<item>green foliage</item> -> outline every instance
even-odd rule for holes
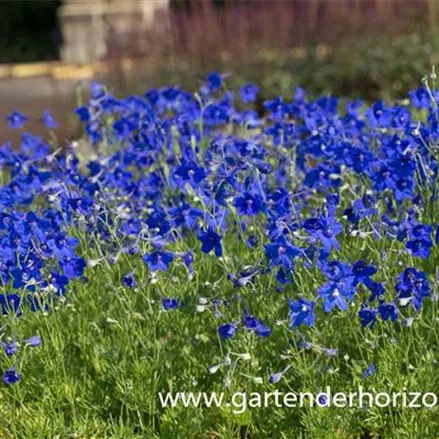
[[[391,99],[406,99],[406,91],[417,87],[425,74],[439,61],[436,48],[439,40],[434,33],[417,32],[392,38],[381,35],[352,37],[331,48],[311,46],[302,50],[283,51],[263,50],[256,51],[245,60],[223,59],[217,53],[207,60],[176,58],[156,68],[145,69],[145,73],[134,83],[127,78],[123,92],[134,89],[141,92],[151,84],[164,86],[170,83],[175,83],[191,89],[198,87],[201,79],[210,71],[233,72],[227,83],[233,89],[250,81],[261,86],[262,100],[279,94],[289,99],[297,86],[304,86],[311,96],[319,96],[326,92],[337,96],[366,99],[370,101],[382,98]]]
[[[285,322],[277,326],[269,338],[256,340],[254,333],[244,333],[226,342],[219,340],[215,330],[219,323],[211,312],[193,313],[199,297],[229,298],[236,292],[222,274],[229,265],[248,263],[245,245],[231,239],[225,242],[226,254],[221,262],[212,255],[195,260],[195,278],[185,282],[182,266],[154,283],[142,261],[124,256],[115,266],[104,262],[87,270],[88,283],[77,283],[63,304],[47,314],[26,312],[20,319],[11,320],[13,331],[20,338],[39,332],[44,342],[41,348],[30,351],[22,361],[22,380],[19,385],[2,389],[0,397],[0,437],[25,439],[52,438],[188,439],[239,438],[259,439],[280,438],[436,438],[438,409],[382,408],[297,408],[283,407],[253,408],[239,413],[227,407],[189,407],[161,408],[157,393],[170,391],[225,392],[228,397],[235,392],[321,392],[329,385],[335,393],[355,391],[360,384],[369,392],[400,391],[405,387],[410,391],[439,393],[437,373],[438,355],[437,302],[426,303],[422,317],[410,328],[380,323],[375,331],[362,330],[356,316],[357,307],[349,309],[350,318],[342,313],[333,313],[315,328],[301,329],[301,333],[314,344],[338,349],[339,355],[332,357],[315,350],[299,350],[295,343],[301,339]],[[275,280],[270,276],[240,290],[242,300],[248,304],[249,311],[262,317],[277,315],[287,319],[288,298],[312,295],[322,280],[317,272],[300,265],[296,268],[298,281],[279,294],[274,291]],[[340,258],[347,260],[366,258],[376,265],[380,264],[382,247],[398,247],[399,243],[379,242],[367,236],[363,241],[343,242]],[[400,252],[389,252],[390,258],[381,268],[385,279],[392,279],[409,260],[401,260]],[[185,300],[182,308],[172,312],[157,311],[158,302],[163,294]],[[139,269],[139,286],[135,291],[123,286],[120,279],[136,265]],[[292,367],[278,384],[268,384],[268,375],[283,369],[287,363]],[[210,375],[207,370],[210,365],[221,363],[229,349],[233,362]],[[85,255],[92,260],[99,256],[99,251],[88,248],[87,239],[79,233]],[[377,372],[368,379],[361,378],[365,368],[372,363],[376,364]],[[223,309],[225,321],[237,313],[236,304],[229,309]],[[10,366],[11,359],[1,353],[0,368]],[[250,360],[239,359],[235,354],[249,354]],[[251,377],[262,377],[263,383],[258,385]],[[229,387],[224,386],[225,378],[231,382]],[[437,260],[437,249],[431,260]]]

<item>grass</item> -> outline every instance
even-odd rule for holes
[[[438,331],[436,302],[428,303],[422,316],[412,328],[382,325],[372,332],[362,330],[356,317],[357,309],[349,309],[348,316],[336,312],[315,328],[300,332],[312,344],[339,349],[337,357],[329,357],[315,349],[303,352],[293,344],[301,339],[283,323],[275,327],[272,336],[258,341],[252,333],[244,334],[225,344],[219,340],[216,331],[218,321],[211,312],[193,313],[199,297],[231,299],[237,294],[225,277],[229,267],[249,262],[243,246],[232,238],[225,244],[226,254],[221,262],[210,256],[196,261],[194,279],[187,281],[183,272],[176,270],[153,284],[141,259],[124,258],[115,265],[105,264],[87,269],[88,283],[76,283],[64,302],[46,314],[26,312],[20,319],[9,318],[10,330],[20,338],[39,332],[43,340],[43,347],[25,352],[20,358],[22,381],[19,385],[3,389],[0,397],[2,437],[9,438],[242,438],[302,437],[357,438],[365,437],[432,438],[438,434],[434,423],[439,410],[403,408],[390,409],[284,408],[274,407],[248,410],[238,415],[228,408],[160,408],[157,396],[158,391],[221,391],[232,392],[283,391],[322,391],[329,385],[335,391],[354,391],[359,384],[369,391],[401,391],[405,386],[409,391],[425,392],[438,391],[437,366]],[[287,320],[287,299],[303,295],[311,297],[323,279],[315,272],[301,266],[297,273],[298,282],[281,293],[274,292],[275,281],[272,276],[258,284],[242,289],[240,300],[223,312],[231,321],[241,308],[268,319],[276,316]],[[348,240],[342,244],[340,259],[350,261],[364,258],[381,265],[381,251],[386,245],[367,238],[359,244]],[[391,280],[407,262],[395,250],[389,253],[382,276]],[[206,368],[222,361],[228,348],[232,353],[250,353],[251,361],[237,360],[210,376]],[[156,311],[161,295],[179,298],[185,303],[180,310],[174,312]],[[138,270],[139,286],[135,291],[121,285],[121,277],[135,266]],[[283,369],[288,364],[292,365],[284,380],[275,385],[267,383],[268,376]],[[378,372],[364,382],[360,374],[373,362]],[[87,238],[81,235],[84,253],[90,260],[98,257],[95,250],[86,248]],[[10,358],[1,357],[1,368],[10,366]],[[263,384],[256,384],[250,377],[263,377]],[[437,251],[430,262],[434,268],[439,256]],[[230,387],[224,388],[225,377],[230,378]]]

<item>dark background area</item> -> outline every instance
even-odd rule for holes
[[[12,1],[0,1],[0,63],[9,63],[26,62],[57,59],[59,55],[59,46],[61,42],[61,34],[58,25],[56,12],[61,3],[61,0],[43,1],[34,1],[12,0]]]
[[[28,62],[59,59],[59,48],[62,41],[62,35],[57,18],[57,11],[62,2],[61,0],[0,0],[0,21],[1,25],[0,38],[0,63],[9,63]],[[196,12],[200,7],[200,0],[170,0],[170,8],[176,12],[183,11],[187,13]],[[221,9],[226,7],[230,0],[206,0],[211,1],[214,8]]]

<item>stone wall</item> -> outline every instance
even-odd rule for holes
[[[66,62],[85,63],[100,60],[108,56],[109,52],[109,41],[119,41],[121,48],[126,37],[134,30],[138,32],[149,29],[153,25],[157,12],[167,12],[170,0],[65,0],[63,4],[59,9],[59,18],[63,41],[61,49],[61,59]]]

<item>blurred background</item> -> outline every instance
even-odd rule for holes
[[[403,98],[410,89],[417,86],[437,61],[439,48],[438,0],[69,0],[36,1],[14,0],[0,2],[0,141],[9,135],[4,117],[15,108],[25,112],[36,124],[28,130],[39,131],[38,117],[48,107],[62,124],[60,136],[74,137],[76,128],[71,110],[76,106],[86,83],[92,79],[104,81],[119,94],[142,93],[149,88],[172,84],[193,88],[198,87],[203,77],[212,70],[231,74],[228,84],[232,87],[251,81],[261,86],[262,100],[280,94],[290,98],[296,86],[303,86],[313,95],[328,93],[371,100],[379,98]]]

